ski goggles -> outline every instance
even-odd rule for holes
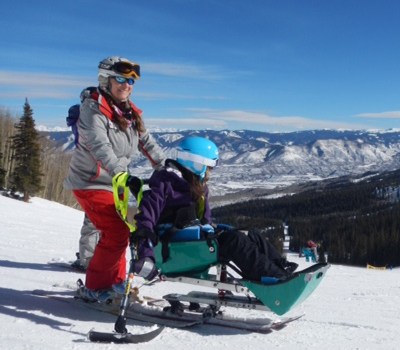
[[[98,68],[102,69],[111,70],[118,74],[129,77],[133,77],[137,79],[141,78],[140,77],[140,65],[126,61],[123,61],[119,62],[114,63],[116,64],[111,65],[104,63],[100,63]]]
[[[127,82],[129,85],[133,85],[135,83],[135,79],[130,78],[126,78],[117,76],[118,77],[114,77],[114,78],[118,83],[123,84]]]

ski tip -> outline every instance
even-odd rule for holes
[[[150,332],[141,334],[135,334],[127,333],[123,334],[119,333],[110,333],[91,331],[88,334],[88,339],[93,342],[112,343],[119,343],[117,344],[126,343],[139,343],[148,342],[152,340],[160,334],[166,326],[162,326]]]

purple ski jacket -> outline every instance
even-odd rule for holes
[[[149,184],[151,190],[144,194],[138,209],[140,211],[135,216],[136,225],[137,229],[144,228],[148,229],[153,233],[164,210],[171,210],[175,211],[180,208],[189,206],[195,202],[190,193],[190,188],[189,184],[182,176],[182,171],[189,171],[184,168],[180,170],[174,166],[175,161],[167,160],[165,169],[153,172]],[[204,213],[203,218],[199,218],[203,224],[211,223],[211,212],[208,201],[208,190],[206,188],[204,202]]]

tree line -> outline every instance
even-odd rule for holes
[[[378,266],[393,265],[400,265],[400,204],[397,194],[400,187],[400,170],[379,175],[357,183],[346,182],[332,188],[328,188],[310,190],[293,195],[274,199],[261,199],[238,203],[214,209],[213,213],[217,221],[227,223],[237,227],[264,227],[270,223],[276,222],[277,228],[285,223],[289,226],[290,246],[291,251],[300,251],[308,239],[320,244],[320,252],[327,252],[329,256],[329,261],[335,263],[363,266],[367,264]]]
[[[71,206],[77,207],[77,203],[71,192],[63,189],[63,181],[67,173],[71,155],[64,152],[59,148],[57,148],[54,142],[43,136],[38,133],[35,128],[35,122],[33,116],[33,111],[27,99],[23,107],[23,115],[19,118],[12,114],[7,110],[3,108],[0,109],[0,186],[3,190],[8,189],[4,193],[10,196],[17,197],[21,195],[24,201],[29,201],[30,197],[37,196]]]

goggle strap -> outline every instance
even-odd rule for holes
[[[217,163],[217,160],[210,159],[194,154],[177,150],[177,154],[176,157],[185,161],[188,160],[192,161],[199,164],[209,166],[211,167],[215,167]]]

